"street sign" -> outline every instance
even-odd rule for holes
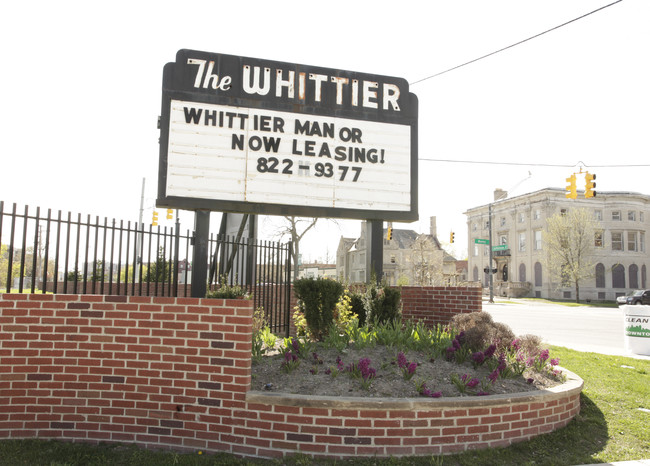
[[[487,239],[481,239],[477,238],[474,240],[475,244],[482,244],[487,245],[489,244],[489,240]]]
[[[504,244],[500,245],[497,245],[492,247],[492,250],[495,251],[503,251],[508,249],[508,246]]]

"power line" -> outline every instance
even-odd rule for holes
[[[499,165],[522,166],[541,167],[564,168],[571,168],[582,165],[586,168],[622,168],[645,167],[650,167],[650,164],[619,164],[597,165],[588,165],[581,162],[572,164],[554,164],[534,163],[512,162],[485,161],[465,160],[440,159],[424,158],[418,158],[419,161],[435,162],[454,163],[476,164]]]
[[[624,0],[616,0],[616,1],[585,14],[547,30],[525,39],[500,49],[451,68],[446,70],[410,83],[411,86],[421,82],[441,75],[473,63],[506,50],[538,37],[572,23],[613,5],[621,2]]]

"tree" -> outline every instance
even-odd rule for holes
[[[144,282],[170,282],[170,273],[172,269],[172,260],[166,261],[163,247],[161,246],[158,252],[158,256],[156,262],[150,264],[145,273]]]
[[[542,234],[546,266],[552,278],[562,286],[574,285],[576,293],[576,302],[579,302],[580,282],[594,276],[595,264],[593,258],[595,235],[599,228],[598,223],[594,220],[592,211],[585,209],[570,209],[567,211],[548,218],[546,229]]]
[[[294,279],[298,279],[298,262],[300,251],[299,243],[306,233],[316,225],[318,218],[301,218],[293,216],[284,216],[288,223],[282,226],[278,231],[278,236],[281,238],[285,236],[290,236],[292,243],[292,252],[293,274]]]
[[[425,235],[421,235],[416,238],[411,247],[412,251],[412,260],[414,284],[421,286],[437,286],[444,283],[443,264],[443,252],[437,249],[432,238]]]

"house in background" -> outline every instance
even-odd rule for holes
[[[390,285],[409,285],[432,286],[455,285],[461,282],[461,275],[458,271],[456,259],[443,250],[437,237],[436,226],[436,217],[430,217],[430,232],[426,234],[421,234],[409,229],[392,228],[392,237],[389,241],[386,237],[387,229],[383,229],[383,279]],[[336,276],[341,279],[354,283],[366,282],[366,222],[362,222],[360,236],[356,238],[341,238],[337,251]]]

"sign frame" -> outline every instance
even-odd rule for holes
[[[418,98],[408,90],[408,82],[401,78],[384,76],[267,60],[182,49],[177,52],[176,62],[165,65],[163,72],[163,91],[160,124],[160,145],[157,206],[190,210],[204,210],[269,215],[288,215],[410,222],[418,219]],[[409,128],[408,184],[410,191],[406,208],[341,207],[334,205],[310,205],[306,201],[311,195],[305,191],[302,205],[298,204],[210,198],[168,194],[170,138],[170,124],[173,101],[261,110],[268,112],[288,112],[304,118],[326,117],[338,121],[357,120],[380,128],[384,125],[400,125]],[[316,101],[315,84],[309,82],[296,92],[296,96],[248,93],[242,91],[244,67],[251,69],[293,72],[297,76],[326,76],[331,79],[329,88],[321,82],[323,92],[320,101]],[[355,102],[338,82],[357,82],[362,92],[365,82],[373,84],[374,99],[364,100],[362,96]],[[396,101],[390,101],[390,91],[400,93]],[[338,179],[332,179],[335,191]],[[381,90],[382,83],[386,83],[389,87]],[[249,80],[254,75],[250,70]],[[200,66],[205,68],[199,73]]]

